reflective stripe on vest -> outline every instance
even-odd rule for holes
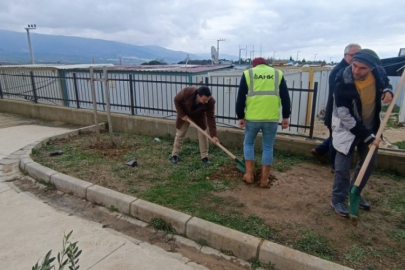
[[[259,65],[259,66],[244,72],[249,88],[246,98],[246,108],[245,119],[252,121],[278,121],[280,117],[280,107],[279,86],[281,82],[282,71],[277,70],[265,65]]]
[[[247,97],[251,96],[260,95],[274,95],[279,96],[279,83],[280,85],[279,77],[279,73],[276,69],[275,71],[274,88],[276,90],[272,91],[254,91],[254,79],[251,78],[255,77],[253,75],[253,71],[251,68],[249,71],[250,84],[249,91]]]

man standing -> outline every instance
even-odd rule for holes
[[[176,133],[173,147],[171,163],[176,164],[179,162],[179,152],[180,150],[189,126],[188,117],[202,129],[206,131],[208,123],[209,132],[216,144],[218,142],[217,135],[215,117],[215,99],[211,96],[211,92],[209,88],[205,86],[198,87],[188,87],[181,90],[174,98],[174,102],[177,113],[176,124]],[[199,145],[202,162],[206,165],[210,164],[208,157],[208,139],[200,132],[198,132]]]
[[[239,88],[236,105],[236,112],[240,127],[245,128],[244,149],[244,153],[246,172],[243,179],[246,183],[250,184],[254,182],[254,143],[259,131],[262,130],[262,171],[260,183],[260,187],[264,188],[269,187],[270,182],[268,178],[270,174],[273,158],[273,148],[280,116],[280,101],[282,108],[282,128],[288,128],[289,124],[289,117],[291,112],[290,103],[290,99],[286,83],[284,79],[282,71],[273,68],[267,65],[267,61],[263,58],[257,58],[253,60],[253,68],[245,71],[242,76]]]
[[[379,67],[379,58],[374,51],[367,49],[362,49],[353,56],[353,61],[351,66],[347,67],[337,75],[336,85],[334,93],[335,99],[331,125],[333,132],[333,145],[337,152],[336,156],[334,181],[332,195],[331,206],[337,214],[344,217],[348,217],[349,213],[345,203],[348,193],[356,178],[367,155],[369,145],[373,144],[378,147],[381,139],[375,137],[380,125],[381,100],[385,103],[390,103],[393,97],[393,92],[389,89],[384,89],[388,84],[388,79],[383,69]],[[362,180],[359,189],[360,194],[365,186],[375,166],[377,151],[375,151]],[[356,146],[360,159],[356,167],[353,179],[350,182],[350,170],[353,153]],[[370,206],[360,195],[360,208],[366,210],[370,210]]]
[[[327,103],[324,122],[325,126],[327,126],[329,130],[329,137],[321,144],[311,150],[311,153],[319,159],[329,152],[330,160],[332,167],[332,173],[334,170],[334,163],[335,159],[336,151],[333,147],[332,142],[332,136],[331,123],[333,104],[333,93],[336,82],[336,76],[340,71],[348,66],[352,63],[353,55],[361,49],[360,45],[352,43],[345,47],[344,52],[344,57],[339,64],[334,67],[331,72],[329,76],[329,90]]]

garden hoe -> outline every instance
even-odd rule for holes
[[[246,172],[246,168],[244,163],[243,161],[239,159],[234,155],[218,142],[219,143],[214,143],[214,142],[210,135],[209,135],[202,129],[192,121],[189,119],[186,120],[200,132],[205,136],[213,143],[217,146],[222,150],[230,157],[236,162],[237,169],[245,173]]]
[[[349,195],[350,207],[350,216],[352,225],[357,226],[358,222],[359,210],[359,204],[360,200],[359,187],[362,181],[365,172],[367,168],[375,150],[376,150],[376,146],[372,145],[369,150],[365,160],[358,175]],[[382,133],[390,116],[397,99],[404,84],[405,78],[405,70],[404,70],[401,77],[398,85],[395,91],[394,96],[387,110],[377,133],[376,138],[381,138]]]

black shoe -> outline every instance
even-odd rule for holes
[[[349,217],[349,212],[344,202],[337,203],[333,203],[331,200],[330,205],[333,208],[337,214],[343,217]]]
[[[360,196],[359,203],[359,208],[367,211],[370,210],[370,204],[366,201]]]
[[[173,164],[177,164],[179,161],[179,157],[177,156],[172,156],[171,163]]]
[[[323,156],[324,155],[320,153],[315,149],[317,148],[314,148],[310,150],[311,154],[315,157],[322,163],[324,162]]]
[[[211,163],[207,157],[206,157],[202,159],[202,162],[206,165],[210,165]]]

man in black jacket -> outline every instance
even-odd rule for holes
[[[344,52],[344,57],[339,64],[336,65],[332,70],[329,76],[329,90],[327,103],[324,121],[325,126],[327,126],[329,130],[329,137],[321,144],[311,150],[312,154],[319,159],[322,159],[323,156],[329,152],[329,155],[332,168],[332,172],[334,172],[334,164],[336,152],[332,144],[332,136],[331,123],[333,104],[333,92],[335,85],[336,76],[340,71],[348,66],[352,63],[353,55],[361,49],[360,45],[352,43],[345,47]]]
[[[354,55],[352,65],[347,67],[337,75],[334,93],[334,102],[331,125],[333,132],[333,146],[337,151],[336,156],[334,181],[332,193],[332,199],[330,204],[337,214],[346,218],[349,213],[345,204],[345,201],[351,186],[354,182],[367,155],[369,146],[373,144],[378,147],[381,139],[375,137],[380,125],[381,99],[384,104],[390,103],[393,97],[391,89],[387,88],[389,81],[384,70],[379,66],[380,61],[377,55],[374,51],[367,49],[362,49]],[[365,186],[374,168],[378,151],[376,150],[368,165],[359,188],[360,193]],[[356,167],[352,180],[350,180],[350,169],[355,146],[357,149],[360,159]],[[360,208],[366,210],[370,210],[370,206],[360,195]]]

